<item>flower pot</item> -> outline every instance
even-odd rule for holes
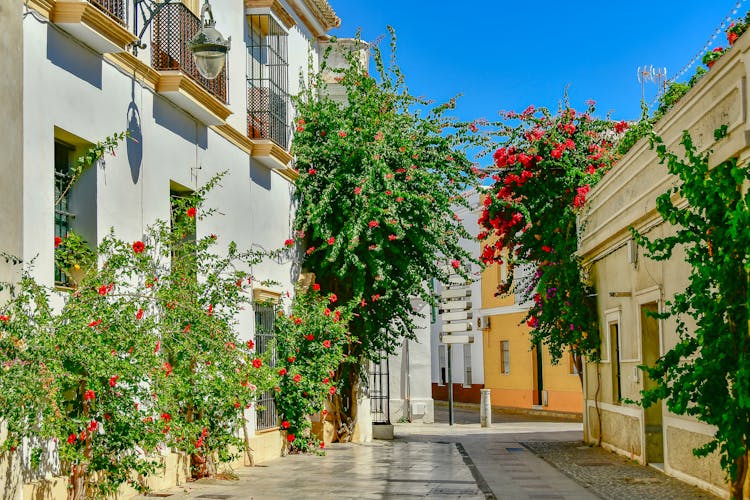
[[[716,61],[710,61],[706,63],[706,66],[710,69],[712,68]]]
[[[85,274],[85,270],[79,266],[78,268],[72,267],[67,270],[65,274],[69,277],[69,284],[74,287],[77,287],[79,283],[83,280]]]
[[[727,39],[730,46],[733,46],[736,41],[739,37],[736,33],[730,32],[728,33],[727,34]]]

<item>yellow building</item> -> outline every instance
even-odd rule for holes
[[[491,390],[491,403],[496,407],[576,413],[582,413],[582,399],[581,382],[568,352],[557,364],[552,364],[546,347],[539,351],[533,347],[530,341],[529,328],[523,323],[530,305],[518,296],[496,297],[495,292],[507,267],[494,264],[484,269],[481,276],[482,308],[480,312],[480,326],[483,330],[484,376],[484,387]]]

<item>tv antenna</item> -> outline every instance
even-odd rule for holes
[[[637,78],[642,88],[642,101],[645,102],[645,86],[646,82],[653,82],[657,84],[657,95],[666,90],[667,67],[656,68],[652,65],[647,66],[638,67],[637,72]]]

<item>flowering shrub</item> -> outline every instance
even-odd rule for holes
[[[190,456],[195,477],[212,472],[214,456],[228,460],[228,444],[243,445],[234,433],[244,424],[243,413],[258,392],[276,386],[276,376],[266,362],[257,367],[252,361],[259,359],[250,346],[238,341],[236,319],[239,309],[248,302],[248,274],[237,270],[258,256],[240,253],[232,243],[222,255],[214,252],[215,236],[193,240],[195,221],[212,213],[202,209],[202,196],[218,182],[216,178],[192,196],[174,200],[174,216],[171,222],[159,221],[147,229],[145,239],[127,243],[110,234],[98,246],[101,268],[92,267],[59,311],[50,307],[49,291],[25,275],[20,282],[10,287],[12,299],[0,313],[0,417],[8,423],[8,436],[2,447],[10,453],[28,436],[56,441],[62,472],[70,476],[71,498],[112,495],[124,481],[143,490],[141,479],[158,468],[157,447],[171,447]]]
[[[74,279],[73,275],[84,274],[96,261],[96,253],[90,247],[86,241],[77,233],[71,230],[63,237],[56,236],[54,241],[55,249],[54,255],[55,265],[70,279]]]
[[[582,115],[567,106],[555,116],[547,110],[530,107],[521,114],[505,113],[508,124],[501,127],[500,134],[508,140],[494,155],[496,172],[492,176],[495,183],[483,199],[484,208],[479,221],[482,231],[477,237],[483,242],[482,259],[486,264],[508,261],[510,272],[497,293],[510,293],[514,284],[516,293],[532,293],[534,302],[526,318],[534,343],[547,345],[553,359],[558,359],[566,349],[571,349],[580,365],[580,354],[598,358],[599,341],[595,305],[592,299],[593,292],[582,274],[579,260],[576,256],[578,233],[576,218],[584,207],[589,190],[610,167],[612,141],[627,128],[627,124],[593,118],[594,106],[593,102]],[[533,264],[537,269],[526,281],[514,283],[512,268],[519,264]]]
[[[326,403],[338,391],[335,373],[345,358],[344,349],[354,340],[348,332],[349,306],[340,304],[334,294],[322,295],[317,291],[298,290],[293,302],[290,314],[286,316],[280,315],[275,324],[278,357],[277,364],[280,391],[276,397],[276,405],[281,421],[281,428],[287,431],[287,437],[294,436],[289,442],[293,450],[308,451],[319,448],[320,442],[310,434],[311,423],[308,416],[315,413],[327,414]]]
[[[715,47],[712,51],[708,52],[703,56],[702,61],[708,68],[711,68],[720,57],[728,50],[721,47]]]

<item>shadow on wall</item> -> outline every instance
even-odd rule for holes
[[[47,30],[47,57],[50,62],[100,90],[102,89],[102,58],[91,50],[71,40],[62,34],[56,29],[48,25]]]
[[[143,150],[140,112],[135,102],[134,91],[135,93],[135,82],[131,82],[131,98],[126,115],[131,139],[126,141],[127,155],[133,184],[137,184],[140,176],[140,172],[142,164]]]
[[[271,191],[271,170],[267,168],[257,164],[254,160],[250,159],[250,177],[252,181],[260,187],[267,191]]]
[[[157,124],[171,131],[191,143],[196,145],[203,150],[207,150],[207,127],[199,123],[190,115],[181,110],[164,98],[159,96],[154,96],[153,107],[153,118]]]

